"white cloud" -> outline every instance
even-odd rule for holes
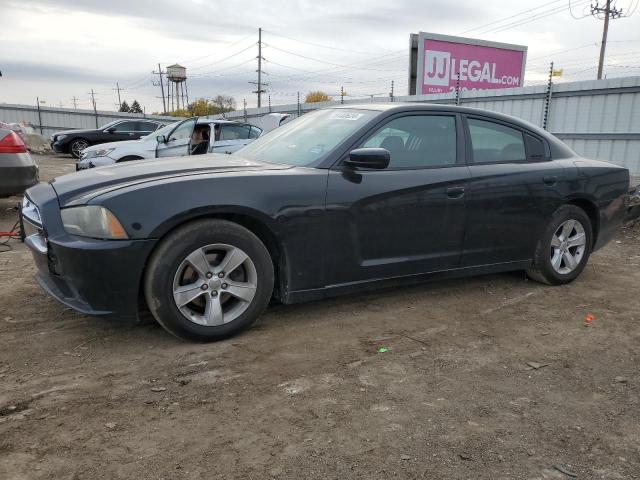
[[[379,94],[388,92],[392,79],[399,95],[406,89],[408,34],[419,30],[455,34],[540,5],[534,0],[511,2],[506,9],[503,1],[468,2],[399,0],[395,2],[355,0],[350,2],[301,0],[264,2],[251,0],[241,2],[144,0],[77,1],[69,0],[4,0],[0,22],[0,43],[3,53],[0,83],[0,102],[33,103],[35,95],[45,99],[50,104],[71,104],[70,98],[75,95],[81,99],[82,105],[89,106],[87,92],[92,88],[98,92],[98,108],[110,109],[115,105],[115,81],[126,88],[123,95],[130,103],[135,97],[150,110],[160,110],[159,88],[151,85],[151,72],[160,63],[183,62],[188,68],[190,98],[232,93],[240,105],[244,97],[251,106],[256,102],[249,81],[255,79],[257,27],[264,27],[266,80],[274,103],[294,102],[296,92],[319,88],[335,95],[343,85],[349,94]],[[577,21],[565,9],[557,14],[500,32],[488,25],[480,38],[529,45],[527,80],[544,82],[550,59],[565,70],[565,80],[590,78],[594,76],[602,24],[592,17]],[[639,12],[635,18],[611,21],[608,64],[637,66],[640,55],[640,37],[637,32]],[[313,43],[334,46],[335,50],[322,48],[281,37],[277,34]],[[634,70],[610,67],[610,73],[628,73]],[[215,62],[237,52],[241,52],[222,62]],[[558,1],[557,9],[567,4]],[[368,54],[343,51],[354,50]]]

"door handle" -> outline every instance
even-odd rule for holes
[[[557,177],[555,176],[544,176],[543,179],[544,184],[548,186],[555,186],[557,183]]]
[[[463,187],[450,187],[446,189],[446,191],[447,197],[453,199],[459,199],[463,197],[464,196],[465,188]]]

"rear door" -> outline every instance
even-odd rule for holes
[[[339,164],[330,171],[327,190],[328,239],[325,257],[326,279],[328,284],[341,284],[452,269],[459,266],[465,223],[465,187],[470,173],[464,163],[464,147],[460,117],[455,113],[417,112],[396,116],[374,130],[371,135],[355,147],[380,147],[389,150],[391,158],[389,168],[382,170],[354,170]]]
[[[239,149],[251,141],[251,125],[245,124],[221,124],[220,129],[220,134],[213,143],[211,147],[211,152],[216,153],[232,153]]]
[[[549,146],[543,138],[516,125],[481,116],[465,116],[465,127],[467,142],[467,154],[471,176],[467,190],[467,223],[462,258],[463,267],[527,260],[532,257],[536,244],[553,211],[561,204],[562,195],[561,190],[567,186],[563,168],[550,159]]]
[[[154,122],[144,121],[137,121],[136,124],[136,138],[140,138],[148,135],[154,132],[158,128],[158,124]]]
[[[123,121],[109,128],[106,137],[106,141],[112,141],[133,140],[139,138],[137,130],[138,121]]]
[[[193,130],[197,120],[197,116],[186,120],[177,125],[169,135],[164,143],[158,143],[156,149],[156,157],[188,156],[189,154]]]

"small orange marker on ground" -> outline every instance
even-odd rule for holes
[[[584,325],[587,326],[591,326],[594,319],[594,318],[593,314],[589,313],[588,313],[585,318]]]

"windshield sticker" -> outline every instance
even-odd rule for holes
[[[362,113],[346,112],[336,111],[331,114],[330,119],[345,120],[349,120],[354,121],[359,119],[365,115]]]

